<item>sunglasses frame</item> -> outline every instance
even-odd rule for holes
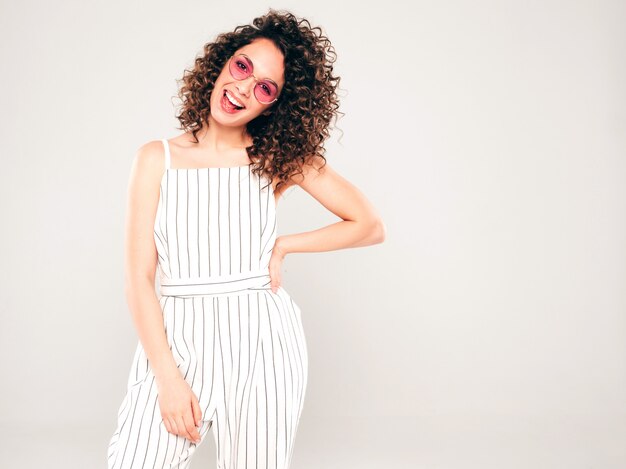
[[[232,60],[237,57],[241,56],[245,57],[251,66],[252,69],[254,69],[253,62],[246,54],[240,53],[230,57],[228,61],[228,66],[229,72],[232,78],[239,81],[243,81],[252,76],[255,82],[255,88],[259,85],[259,81],[268,81],[272,83],[276,87],[277,91],[279,88],[275,81],[268,78],[265,78],[261,80],[257,79],[255,75],[251,72],[246,78],[240,79],[236,78],[233,74],[231,68],[232,64]],[[278,95],[273,100],[268,102],[264,102],[260,101],[256,93],[257,92],[253,92],[255,98],[259,103],[264,104],[271,104],[277,101],[281,93],[278,90]]]

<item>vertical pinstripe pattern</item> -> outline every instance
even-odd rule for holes
[[[166,336],[179,370],[198,398],[204,416],[200,432],[203,441],[209,429],[213,431],[217,450],[217,467],[221,469],[288,469],[291,460],[297,427],[303,406],[307,380],[308,359],[300,308],[281,286],[276,294],[270,290],[268,266],[276,234],[275,204],[271,185],[252,173],[250,166],[191,169],[171,169],[169,149],[165,139],[166,169],[162,179],[154,230],[161,287],[160,305],[162,309]],[[188,468],[197,445],[183,437],[167,432],[160,415],[156,382],[142,345],[138,343],[128,378],[126,394],[118,410],[117,426],[108,446],[108,469],[149,468]]]

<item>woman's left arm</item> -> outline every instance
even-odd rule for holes
[[[297,176],[296,183],[330,211],[343,220],[312,231],[279,236],[274,247],[283,255],[298,252],[315,252],[328,251],[346,248],[359,247],[382,243],[386,235],[386,228],[380,216],[373,206],[359,189],[339,174],[327,163],[319,170],[308,165],[303,168],[303,174]]]

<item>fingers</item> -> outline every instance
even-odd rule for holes
[[[269,272],[270,271],[271,284],[271,288],[274,293],[276,293],[281,283],[280,263],[277,267],[276,262],[272,263],[270,260]]]
[[[187,411],[177,416],[170,416],[162,420],[168,432],[177,435],[182,436],[197,444],[202,440],[197,427],[200,427],[201,413],[200,408],[196,400],[194,409],[194,403],[189,407]]]
[[[275,241],[269,263],[269,269],[271,280],[271,288],[274,293],[277,293],[277,291],[280,287],[281,283],[281,268],[282,262],[287,252],[282,248],[283,244],[280,243],[281,237],[277,237]]]
[[[199,427],[201,424],[202,414],[197,397],[192,392],[192,412],[194,420],[196,427]]]
[[[200,434],[196,425],[194,421],[193,413],[190,406],[189,412],[184,415],[183,417],[188,433],[193,441],[196,443],[200,443]]]
[[[192,415],[191,414],[191,407],[189,407],[189,410],[182,415],[178,417],[177,421],[181,423],[178,426],[179,430],[182,430],[181,436],[183,436],[187,438],[191,441],[197,444],[200,443],[200,435],[197,428],[195,427]]]
[[[177,426],[174,420],[170,417],[163,419],[163,421],[165,425],[168,432],[174,434],[178,434]]]
[[[280,286],[280,279],[276,277],[270,277],[272,278],[271,283],[271,288],[274,293],[277,293],[277,291]]]
[[[163,420],[162,420],[166,429],[169,433],[173,433],[172,428],[172,426],[169,420],[164,418]]]

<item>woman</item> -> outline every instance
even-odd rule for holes
[[[180,95],[183,105],[178,117],[183,133],[173,139],[149,142],[139,149],[134,159],[129,188],[126,239],[126,296],[140,338],[129,375],[127,393],[119,409],[117,427],[108,446],[108,468],[187,467],[198,444],[213,428],[219,468],[288,468],[306,390],[308,362],[300,308],[281,286],[281,265],[287,253],[323,251],[382,243],[386,231],[380,218],[361,192],[329,167],[322,153],[331,118],[337,115],[338,103],[335,91],[340,78],[332,76],[332,45],[306,21],[271,9],[268,13],[204,46],[204,53],[184,75]],[[280,194],[296,183],[344,221],[313,231],[276,237],[276,207]],[[156,296],[153,279],[159,267],[160,296]]]

